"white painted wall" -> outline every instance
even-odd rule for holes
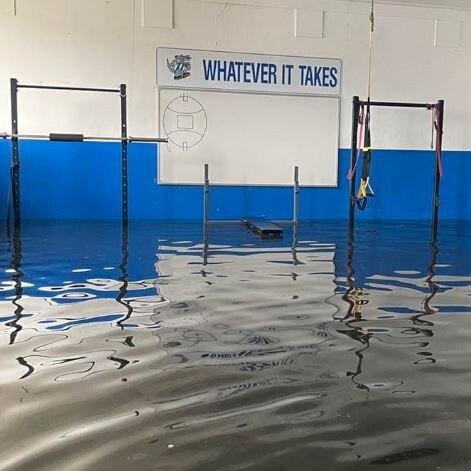
[[[343,60],[343,99],[341,129],[341,147],[348,147],[350,136],[350,101],[354,94],[364,95],[366,88],[369,8],[368,3],[336,0],[122,0],[0,0],[0,52],[2,59],[0,70],[0,131],[10,130],[9,97],[9,77],[16,77],[22,82],[114,87],[123,81],[129,85],[129,131],[131,135],[155,135],[157,122],[155,72],[155,51],[158,46],[292,55],[338,57]],[[444,148],[449,149],[471,149],[471,90],[469,84],[471,73],[471,12],[453,9],[377,4],[372,97],[379,100],[424,101],[446,100]],[[24,91],[20,95],[20,132],[70,131],[112,135],[119,132],[119,102],[118,97]],[[430,145],[431,117],[422,111],[374,110],[373,137],[376,147],[395,148],[426,148]],[[323,25],[317,13],[304,13],[303,9],[323,11]],[[308,37],[310,22],[313,37]]]

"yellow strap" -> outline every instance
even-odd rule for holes
[[[372,150],[372,148],[370,147],[363,147],[362,150],[363,152],[367,152]]]
[[[367,192],[368,180],[363,180],[362,178],[360,184],[359,189],[357,194],[357,198],[366,198],[367,196]]]

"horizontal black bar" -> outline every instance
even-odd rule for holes
[[[51,133],[49,136],[49,140],[52,141],[68,141],[79,142],[83,142],[84,138],[83,134],[73,134],[55,133]]]
[[[135,137],[129,136],[126,140],[130,143],[136,142],[141,143],[151,143],[162,142],[167,143],[169,139],[165,138],[155,138],[139,137]]]
[[[75,87],[59,86],[37,85],[26,85],[18,84],[18,88],[37,89],[59,90],[80,91],[103,92],[120,93],[120,89],[97,88],[83,87]]]
[[[167,143],[169,139],[165,138],[137,137],[117,137],[95,136],[87,136],[80,134],[54,133],[48,134],[16,134],[0,133],[0,138],[5,139],[33,139],[57,141],[70,141],[74,142],[91,141],[106,141],[117,142],[140,143]]]
[[[390,107],[413,108],[422,108],[430,110],[435,108],[436,104],[418,103],[413,103],[391,102],[387,102],[369,101],[371,102],[360,100],[360,105],[367,105],[381,107]]]

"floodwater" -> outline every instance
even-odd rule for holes
[[[204,242],[199,223],[130,222],[128,233],[123,235],[119,222],[25,222],[19,238],[8,239],[2,227],[0,267],[0,470],[40,471],[199,470],[471,470],[471,224],[443,222],[437,247],[429,245],[430,230],[425,222],[366,223],[360,220],[353,245],[347,240],[344,222],[301,223],[294,240],[291,227],[286,225],[283,241],[261,241],[237,224],[212,224]]]

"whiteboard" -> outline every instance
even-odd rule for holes
[[[314,96],[297,96],[166,89],[159,89],[159,135],[168,137],[169,142],[160,146],[158,181],[164,184],[203,184],[203,164],[209,164],[210,184],[229,185],[251,185],[292,186],[294,166],[299,166],[299,179],[302,186],[337,186],[340,106],[338,98]]]

